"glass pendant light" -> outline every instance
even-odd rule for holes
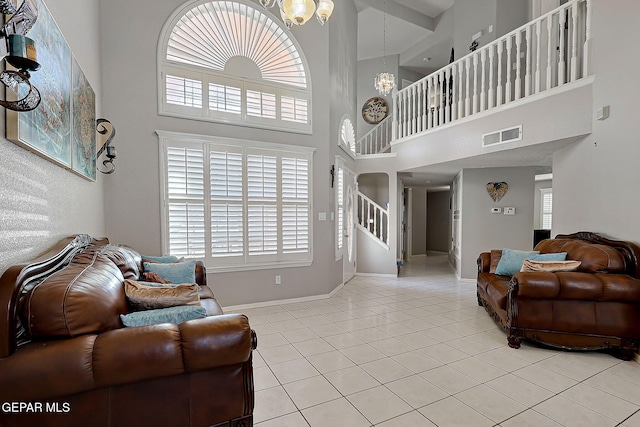
[[[383,72],[376,75],[374,82],[374,86],[380,95],[386,96],[392,91],[395,86],[395,79],[394,75],[386,72],[386,0],[384,4],[383,25]]]
[[[284,0],[282,9],[287,17],[296,25],[302,25],[308,21],[314,13],[316,9],[316,5],[314,0]]]
[[[334,3],[330,0],[319,0],[316,12],[317,19],[321,25],[324,25],[332,14],[334,7]]]

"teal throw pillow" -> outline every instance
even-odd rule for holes
[[[191,283],[195,283],[195,270],[196,260],[188,261],[173,263],[154,263],[144,262],[143,264],[145,272],[155,272],[165,280],[174,284]]]
[[[207,313],[205,308],[199,305],[183,305],[159,309],[147,310],[134,312],[124,315],[120,315],[120,319],[125,327],[131,327],[144,326],[163,323],[173,323],[178,324],[189,320],[206,317]]]
[[[495,274],[505,276],[512,276],[521,270],[524,260],[534,255],[539,254],[539,251],[527,251],[507,249],[503,249],[501,258],[496,268]]]
[[[562,252],[558,253],[552,253],[538,254],[530,256],[528,259],[536,261],[562,261],[566,260],[567,253],[565,252]]]
[[[154,262],[159,263],[173,263],[178,261],[180,259],[176,256],[152,256],[142,255],[142,259],[146,261]]]

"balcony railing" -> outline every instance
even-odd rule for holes
[[[369,233],[380,244],[387,249],[389,248],[389,215],[388,210],[379,205],[362,193],[358,191],[358,225]]]
[[[392,125],[393,121],[391,115],[389,115],[356,142],[356,155],[363,155],[383,153],[390,151],[390,145],[392,138]]]
[[[591,0],[573,0],[492,42],[407,87],[395,94],[393,109],[392,139],[396,140],[423,132],[451,122],[574,82],[590,74],[591,36]]]

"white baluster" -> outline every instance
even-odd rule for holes
[[[592,0],[587,0],[585,3],[586,11],[585,34],[585,41],[583,49],[583,77],[587,76],[591,74],[592,62],[592,51],[593,47],[592,34],[592,29],[591,25],[592,21]]]
[[[487,108],[490,109],[495,106],[495,95],[494,68],[495,64],[494,59],[495,55],[494,50],[494,46],[493,44],[489,46],[489,72],[488,95],[488,104]]]
[[[451,120],[457,120],[458,116],[458,110],[457,112],[458,104],[457,100],[458,94],[457,87],[456,83],[458,78],[457,70],[459,70],[455,64],[451,69],[451,74],[452,78],[451,85],[451,89],[452,93],[450,98],[451,102]]]
[[[474,52],[473,57],[473,86],[472,113],[474,114],[478,112],[478,100],[479,96],[478,89],[479,91],[478,78],[478,72],[479,54]]]
[[[531,26],[527,25],[525,35],[526,42],[525,65],[525,77],[524,81],[525,87],[525,97],[528,97],[531,93],[531,58],[532,54],[531,33]]]
[[[558,70],[558,86],[564,85],[566,82],[566,67],[565,54],[566,56],[565,48],[566,28],[565,30],[566,22],[566,9],[559,11],[559,28],[560,36],[559,47]]]
[[[372,205],[373,215],[373,232],[374,236],[378,237],[377,230],[378,210],[378,208],[374,205]]]
[[[511,60],[511,36],[508,36],[506,42],[507,40],[507,84],[505,89],[504,100],[505,105],[511,101],[511,68],[513,67],[513,63]]]
[[[403,106],[404,110],[403,133],[404,137],[409,135],[409,124],[410,118],[408,108],[408,93],[407,91],[403,91]]]
[[[451,121],[451,112],[450,114],[451,104],[449,95],[450,91],[450,83],[451,69],[447,68],[444,72],[443,97],[444,112],[443,117],[444,123],[447,123]]]
[[[572,53],[571,58],[571,82],[574,82],[578,77],[578,25],[578,3],[574,2],[571,9],[572,17],[572,44],[571,49]]]
[[[485,82],[486,78],[486,49],[481,50],[481,71],[482,69],[481,78],[481,85],[480,106],[479,111],[484,111],[486,108],[486,86]]]
[[[502,84],[503,79],[502,75],[503,63],[503,49],[504,49],[502,40],[499,40],[497,47],[498,59],[497,72],[498,76],[497,77],[497,106],[502,105],[503,103],[503,82]]]
[[[427,102],[426,106],[427,110],[427,128],[430,129],[433,127],[433,107],[432,103],[433,97],[432,99],[433,89],[433,76],[429,76],[427,80],[427,96],[426,100]]]
[[[546,90],[551,89],[554,85],[553,78],[552,67],[554,63],[552,55],[554,51],[553,46],[553,40],[554,36],[553,31],[553,15],[550,15],[547,19],[547,61],[546,84]]]
[[[464,93],[463,89],[464,75],[464,66],[463,61],[458,63],[458,89],[459,87],[458,94],[458,118],[461,118],[465,116],[463,99]]]
[[[443,92],[444,86],[444,75],[445,74],[441,73],[438,75],[439,83],[437,86],[438,94],[439,105],[438,112],[438,125],[444,124],[444,96]]]
[[[465,116],[469,116],[471,112],[470,107],[471,109],[470,88],[470,83],[471,75],[470,71],[471,65],[471,58],[467,56],[466,63],[466,87],[465,110]]]
[[[515,40],[516,44],[516,67],[515,88],[515,98],[516,100],[521,98],[521,31],[517,31]]]
[[[429,86],[426,79],[422,79],[422,97],[421,95],[422,101],[422,130],[427,130],[429,122],[427,118],[427,112],[429,109],[429,91],[428,93]]]
[[[397,101],[398,95],[397,93],[391,98],[393,99],[392,110],[392,140],[396,140],[398,137],[398,103]]]
[[[537,21],[536,24],[537,43],[536,46],[536,61],[535,84],[535,93],[539,93],[541,90],[541,58],[542,42],[541,25],[541,21]]]

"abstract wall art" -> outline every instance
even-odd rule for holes
[[[7,110],[6,133],[7,139],[89,180],[96,180],[95,167],[96,140],[95,129],[95,94],[73,55],[69,46],[47,7],[42,0],[37,0],[38,10],[38,19],[28,35],[36,41],[38,61],[42,66],[37,72],[32,73],[30,80],[40,91],[42,99],[41,103],[34,111],[20,112]],[[17,98],[25,94],[12,94],[7,91],[8,100],[12,95]]]

